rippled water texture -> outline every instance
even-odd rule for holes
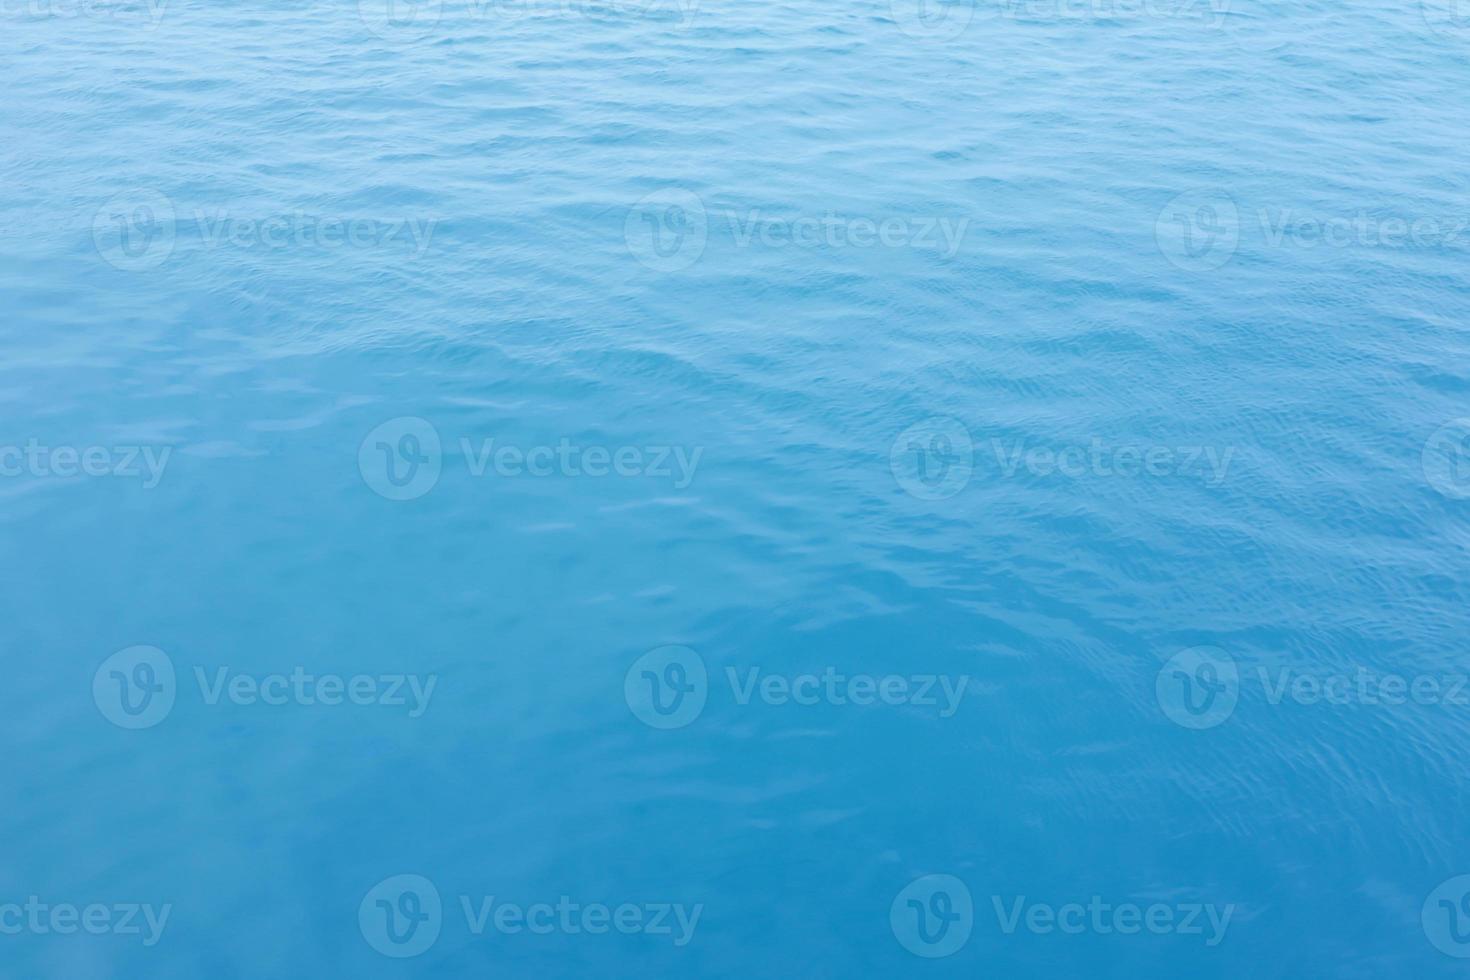
[[[0,976],[22,978],[547,976],[1446,977],[1463,975],[1470,952],[1465,570],[1470,539],[1470,158],[1470,9],[1454,0],[1268,3],[1183,0],[539,2],[0,0],[0,615],[7,627],[0,699]]]

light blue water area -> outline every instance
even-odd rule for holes
[[[1466,546],[1470,546],[1470,10],[1449,0],[1262,3],[1120,0],[566,3],[3,0],[0,34],[0,617],[7,626],[0,700],[0,976],[69,978],[577,976],[1444,977],[1463,975],[1470,949]]]

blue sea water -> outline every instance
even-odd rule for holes
[[[850,0],[364,1],[4,0],[0,5],[0,613],[7,628],[0,700],[0,976],[17,978],[731,976],[1460,977],[1470,956],[1470,837],[1466,830],[1470,528],[1470,9],[1454,0],[1245,3],[1223,0]]]

